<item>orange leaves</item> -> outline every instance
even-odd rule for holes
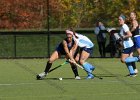
[[[44,4],[44,1],[47,1],[45,0],[1,0],[0,5],[0,28],[5,29],[24,29],[39,28],[43,28],[42,20],[44,16],[46,19],[47,15],[44,9],[48,8],[47,7],[46,4],[47,6],[46,2]]]

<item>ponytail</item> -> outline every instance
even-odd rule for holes
[[[76,33],[73,29],[73,28],[68,29],[73,32],[73,35],[77,38],[79,37],[75,35],[77,34]]]

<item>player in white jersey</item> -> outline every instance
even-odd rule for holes
[[[133,57],[132,54],[134,53],[131,53],[130,58],[129,56],[126,60],[125,58],[125,62],[130,63],[134,64],[133,65],[134,71],[136,75],[138,72],[139,71],[135,68],[134,63],[135,62],[140,61],[140,38],[139,29],[139,25],[136,19],[136,13],[135,12],[131,12],[130,16],[131,18],[132,24],[131,22],[132,26],[131,31],[133,36],[134,44],[135,49],[137,49],[139,56],[137,57]]]
[[[82,47],[89,48],[93,48],[94,45],[89,38],[81,34],[75,33],[74,37],[73,37],[76,41],[79,47],[84,48]],[[75,38],[75,36],[76,36],[76,37]]]
[[[121,58],[121,60],[124,64],[125,62],[129,71],[130,76],[135,76],[135,74],[134,70],[132,66],[132,63],[130,62],[131,58],[135,58],[133,57],[129,58],[131,57],[129,57],[130,55],[133,51],[133,46],[134,44],[131,38],[132,37],[132,33],[130,32],[129,28],[125,23],[125,16],[124,15],[120,15],[119,18],[119,24],[122,26],[120,32],[122,43],[123,48]]]
[[[75,59],[75,61],[79,62],[84,68],[87,72],[88,70],[87,74],[89,75],[85,78],[87,79],[91,79],[94,78],[93,74],[91,74],[91,72],[96,68],[89,63],[85,61],[89,58],[89,57],[92,52],[93,47],[94,45],[89,38],[81,34],[76,33],[72,30],[74,29],[72,29],[66,30],[66,33],[70,33],[73,34],[73,37],[75,41],[76,41],[78,46],[80,49],[79,55],[78,53]],[[90,73],[88,73],[89,71]]]

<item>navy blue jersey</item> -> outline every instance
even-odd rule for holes
[[[65,55],[66,53],[64,49],[63,42],[61,42],[57,47],[56,49],[60,54]],[[69,43],[67,40],[67,39],[68,38],[64,39],[66,41],[68,49],[70,50],[73,46],[75,43],[75,42],[72,38],[72,42]]]
[[[139,32],[139,27],[138,25],[134,31],[132,31],[132,33],[133,37],[137,35],[140,35]]]

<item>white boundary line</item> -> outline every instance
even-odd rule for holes
[[[109,95],[119,95],[132,94],[139,94],[136,92],[123,92],[113,93],[109,92],[111,93],[96,93],[83,95],[79,97],[75,97],[78,98],[90,98],[88,97],[93,98],[91,97],[96,96]],[[61,94],[63,95],[59,94],[61,95],[52,95],[44,96],[34,96],[36,95],[28,96],[16,96],[12,97],[11,95],[11,97],[1,96],[0,98],[10,98],[8,99],[13,98],[22,98],[20,97],[25,98],[37,98],[35,97],[40,98],[49,98],[53,97],[54,99],[54,96],[56,97],[55,98],[60,97],[74,97],[70,95],[65,95]]]
[[[76,83],[79,84],[84,84],[88,82],[88,83],[97,84],[95,83],[101,84],[99,83],[103,84],[107,84],[116,83],[123,84],[119,81],[87,81],[89,80],[85,81],[79,80],[80,81],[74,80],[72,81],[71,82],[71,83],[76,84]],[[43,82],[39,82],[27,83],[29,82],[25,83],[27,82],[23,83],[25,82],[21,83],[1,83],[0,86],[12,86],[16,85],[14,86],[23,85],[32,85],[43,84],[47,84],[47,82],[41,81]],[[66,81],[65,80],[64,78],[62,82],[61,80],[61,84],[62,83],[66,84],[64,83],[70,83]],[[60,82],[59,80],[55,80],[54,82],[56,82],[60,83]],[[131,82],[128,82],[128,84],[136,84],[132,82]],[[140,81],[138,82],[137,83],[140,83]],[[48,80],[48,82],[49,82],[49,81]],[[140,84],[139,84],[139,85],[140,85]]]
[[[41,83],[13,83],[9,84],[5,83],[6,84],[0,84],[0,86],[7,86],[20,85],[30,85],[39,84],[43,84]],[[44,84],[45,84],[45,83],[44,82]]]

